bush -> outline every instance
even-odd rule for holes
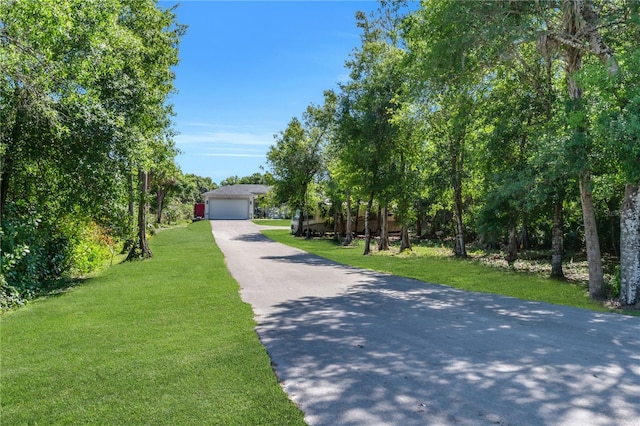
[[[115,251],[115,242],[104,230],[95,223],[90,221],[83,223],[73,223],[71,220],[68,232],[72,245],[70,264],[70,274],[73,276],[83,276],[99,268],[107,262],[113,255]]]
[[[33,209],[27,209],[22,214],[15,205],[8,203],[2,223],[2,254],[0,271],[4,276],[7,285],[15,288],[25,297],[29,297],[43,288],[50,282],[59,278],[69,266],[70,249],[69,242],[54,224],[44,222],[41,216]]]
[[[23,208],[12,203],[6,204],[0,232],[1,241],[0,272],[2,279],[0,283],[0,305],[2,309],[14,305],[52,288],[60,287],[60,281],[71,277],[84,275],[100,267],[112,256],[114,243],[104,231],[94,222],[82,219],[58,217],[54,219],[47,219],[34,208]]]
[[[4,311],[8,309],[24,305],[25,301],[18,290],[13,287],[8,285],[3,274],[0,274],[0,312]]]
[[[610,281],[606,284],[607,297],[611,299],[618,299],[620,296],[621,276],[621,272],[620,265],[616,265],[613,276]]]

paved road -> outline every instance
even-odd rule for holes
[[[283,388],[305,413],[308,424],[315,425],[640,425],[640,318],[605,314],[464,291],[342,266],[268,240],[260,235],[258,226],[246,221],[212,221],[213,236],[225,255],[229,269],[240,284],[242,298],[253,306],[258,324],[257,331],[270,355]]]

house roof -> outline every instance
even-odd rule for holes
[[[270,191],[271,187],[267,185],[251,184],[234,184],[236,185],[223,186],[214,190],[201,194],[205,197],[212,198],[248,198],[268,193]]]

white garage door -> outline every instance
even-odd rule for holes
[[[212,199],[210,202],[210,206],[209,219],[249,219],[249,200],[243,199]]]

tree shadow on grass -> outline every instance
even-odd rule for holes
[[[285,389],[306,413],[309,424],[393,424],[404,425],[445,424],[468,425],[500,424],[631,424],[640,418],[640,319],[464,291],[371,272],[362,283],[335,297],[307,297],[279,304],[274,313],[261,318],[257,331],[272,358],[275,370]],[[314,256],[296,255],[272,259],[285,262],[318,262],[341,266]]]

